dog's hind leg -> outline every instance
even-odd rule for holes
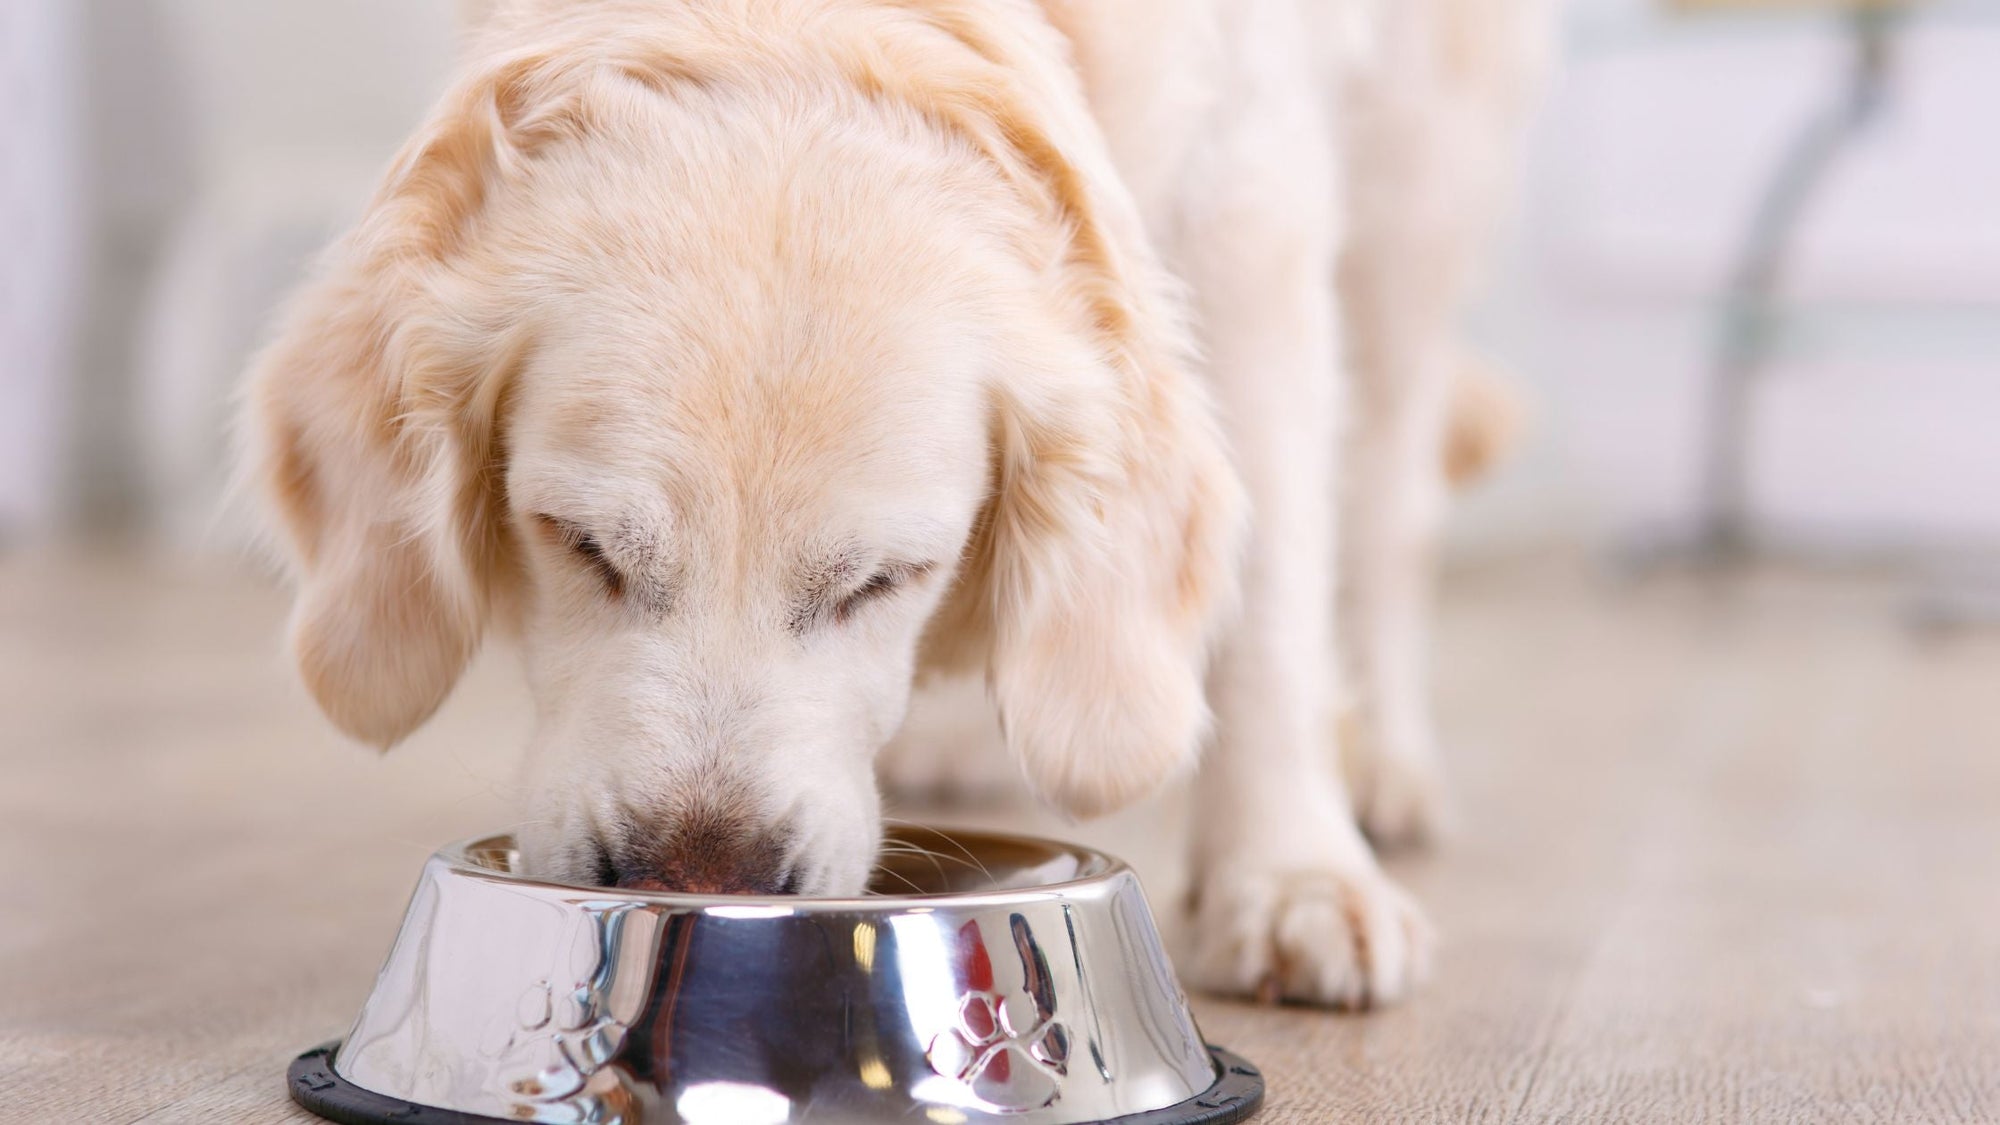
[[[1532,82],[1544,36],[1542,0],[1411,0],[1384,9],[1375,51],[1346,76],[1343,129],[1349,173],[1348,232],[1339,274],[1353,388],[1343,517],[1343,648],[1352,696],[1344,761],[1363,826],[1378,843],[1419,842],[1438,833],[1446,812],[1428,686],[1434,549],[1448,500],[1448,474],[1474,474],[1493,458],[1511,426],[1510,402],[1458,342],[1459,320],[1473,271],[1508,187],[1519,109]]]
[[[1343,649],[1351,694],[1341,742],[1344,767],[1363,828],[1380,845],[1424,842],[1443,827],[1445,796],[1432,722],[1428,676],[1434,545],[1445,503],[1441,453],[1451,393],[1451,356],[1439,326],[1409,306],[1382,296],[1349,256],[1347,309],[1353,338],[1353,427],[1349,435],[1343,513]],[[1395,324],[1400,317],[1422,323]]]

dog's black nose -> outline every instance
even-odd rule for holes
[[[780,826],[753,827],[741,821],[708,816],[682,816],[663,828],[631,824],[622,841],[607,848],[612,885],[622,889],[713,895],[736,894],[771,895],[797,893],[795,874],[790,869],[791,833]]]

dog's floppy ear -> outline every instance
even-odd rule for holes
[[[909,94],[981,146],[1041,217],[1019,250],[1044,283],[1049,326],[997,376],[994,394],[994,492],[975,535],[960,589],[932,628],[929,655],[943,665],[982,657],[1008,742],[1040,797],[1076,816],[1105,813],[1142,796],[1194,761],[1209,724],[1204,687],[1207,647],[1221,615],[1232,605],[1245,502],[1193,367],[1184,316],[1071,74],[1041,72],[1035,59],[1061,58],[1060,50],[1014,50],[1015,43],[975,41],[975,56],[1011,64]]]
[[[249,376],[242,420],[246,482],[261,491],[298,584],[289,636],[303,679],[327,715],[350,735],[385,748],[401,739],[438,708],[474,652],[487,617],[501,521],[495,508],[494,429],[509,342],[483,286],[471,232],[519,151],[516,123],[527,85],[519,67],[467,83],[453,92],[398,160],[356,229],[333,248],[291,307]]]
[[[1094,816],[1126,805],[1192,764],[1209,725],[1204,683],[1208,643],[1219,615],[1233,601],[1240,504],[1236,482],[1205,413],[1206,404],[1169,354],[1132,351],[1111,358],[1091,357],[1102,369],[1059,368],[1046,372],[1048,382],[1001,396],[996,423],[996,490],[981,531],[977,562],[991,606],[987,674],[1008,742],[1040,797],[1077,816]]]

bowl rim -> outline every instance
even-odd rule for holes
[[[473,857],[478,850],[515,849],[516,832],[510,830],[464,838],[438,848],[431,861],[444,863],[454,874],[526,890],[544,892],[599,909],[625,905],[669,907],[680,913],[697,913],[728,917],[783,917],[804,914],[878,914],[921,913],[949,907],[982,907],[1048,900],[1052,898],[1079,899],[1095,897],[1127,876],[1137,878],[1125,860],[1090,846],[1043,836],[970,828],[945,828],[927,825],[895,825],[885,831],[885,840],[911,831],[955,838],[988,839],[1045,848],[1054,853],[1078,856],[1091,871],[1067,880],[1021,888],[936,893],[826,897],[748,894],[710,895],[632,890],[545,880],[488,865]]]

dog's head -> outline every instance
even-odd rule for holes
[[[275,508],[299,583],[291,640],[307,685],[338,726],[387,747],[439,706],[492,622],[520,635],[536,704],[523,844],[530,867],[547,877],[714,891],[859,892],[881,835],[872,757],[898,726],[919,663],[981,664],[1026,777],[1046,799],[1081,816],[1123,805],[1189,763],[1204,732],[1203,645],[1228,590],[1239,502],[1138,220],[1064,76],[1036,72],[1037,44],[918,24],[823,35],[814,64],[703,57],[698,33],[569,40],[547,29],[474,69],[406,151],[358,228],[334,250],[253,372],[247,411],[251,468]]]

